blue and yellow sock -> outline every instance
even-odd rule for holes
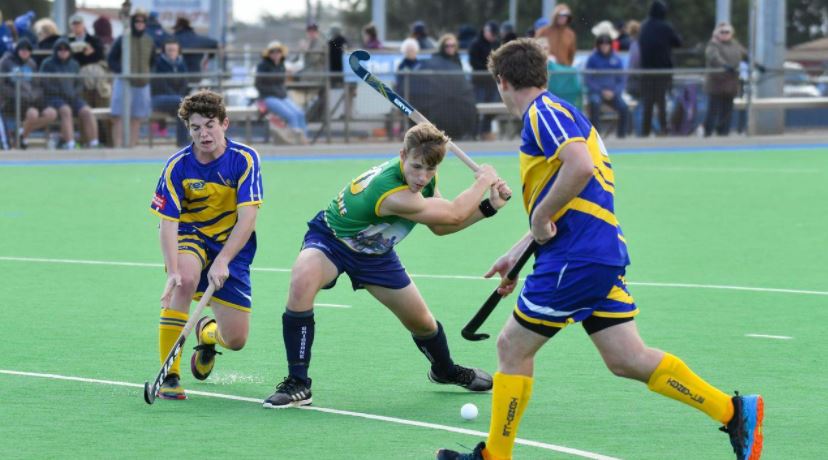
[[[159,347],[160,363],[163,364],[165,359],[172,348],[175,344],[189,317],[188,313],[178,311],[170,309],[162,308],[160,312],[159,335]],[[180,361],[181,353],[179,352],[172,365],[169,371],[170,374],[176,374],[181,376],[180,367]]]
[[[648,389],[688,405],[697,409],[723,424],[727,424],[733,416],[734,411],[731,397],[711,385],[693,372],[682,360],[666,352],[663,358],[648,380]]]

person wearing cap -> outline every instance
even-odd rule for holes
[[[108,63],[111,70],[117,74],[127,73],[141,75],[137,77],[132,77],[127,81],[121,77],[114,79],[110,109],[113,117],[112,124],[112,131],[113,143],[116,148],[122,146],[123,138],[123,129],[121,119],[123,115],[124,95],[125,91],[130,91],[130,147],[135,147],[137,140],[141,123],[149,118],[151,111],[150,79],[146,75],[150,73],[155,59],[155,48],[154,41],[146,32],[148,15],[144,10],[136,9],[130,19],[130,69],[122,69],[121,61],[123,36],[118,37],[113,45],[108,57]]]
[[[32,29],[32,27],[36,14],[34,11],[30,10],[15,18],[14,23],[14,27],[17,32],[18,40],[25,38],[32,44],[37,43],[37,38]]]
[[[434,41],[429,37],[426,24],[423,21],[419,20],[412,24],[411,29],[411,37],[418,41],[418,44],[421,50],[430,50],[436,48]]]
[[[706,67],[717,72],[707,73],[704,89],[708,96],[708,108],[704,123],[704,136],[711,136],[715,129],[716,135],[725,136],[729,135],[733,108],[733,101],[739,90],[739,78],[738,71],[740,64],[747,56],[745,48],[733,36],[734,31],[732,25],[727,22],[720,22],[714,30],[713,35],[706,48],[705,55]]]
[[[500,45],[499,38],[499,26],[497,22],[489,20],[480,31],[477,37],[471,44],[469,48],[469,63],[475,72],[481,74],[472,76],[476,102],[478,103],[499,102],[499,95],[495,82],[488,73],[487,68],[488,56]],[[479,136],[482,140],[494,140],[494,134],[492,130],[493,115],[484,115],[480,117],[478,130]]]
[[[262,58],[256,68],[255,86],[259,94],[259,102],[264,104],[268,111],[283,119],[292,132],[290,136],[282,136],[284,141],[291,143],[307,144],[307,127],[305,114],[299,106],[291,100],[284,85],[286,73],[285,62],[288,50],[280,41],[273,41],[262,51]]]
[[[60,115],[60,141],[58,148],[70,150],[75,148],[73,116],[80,118],[81,140],[85,146],[94,147],[98,146],[98,131],[97,122],[88,104],[83,99],[81,93],[83,84],[79,75],[80,71],[80,66],[72,57],[70,44],[66,38],[60,37],[55,44],[52,56],[43,61],[40,68],[40,74],[71,74],[76,77],[67,77],[63,75],[58,78],[41,80],[44,90],[45,107],[44,115],[54,119],[56,113]]]
[[[613,39],[610,35],[602,34],[596,38],[594,51],[587,60],[586,69],[600,71],[616,71],[620,73],[607,74],[599,74],[587,73],[584,78],[588,91],[588,98],[590,109],[590,122],[600,134],[600,119],[602,105],[606,104],[618,113],[617,135],[620,139],[626,136],[629,110],[622,96],[625,85],[625,79],[622,73],[623,67],[622,61],[614,52],[612,48]]]
[[[591,29],[591,33],[597,38],[602,35],[606,35],[610,37],[613,51],[618,51],[620,46],[618,42],[618,38],[620,34],[617,29],[612,22],[607,20],[603,20],[598,23]]]
[[[536,24],[535,31],[535,37],[542,37],[547,39],[548,43],[549,54],[555,57],[557,63],[568,66],[572,66],[576,50],[576,34],[570,26],[572,19],[572,15],[570,7],[564,3],[558,3],[555,7],[551,16],[551,20],[549,24],[539,27]]]
[[[7,53],[0,60],[0,73],[8,76],[2,79],[2,92],[6,95],[0,102],[3,117],[16,117],[16,96],[19,90],[21,113],[23,117],[23,124],[17,129],[20,136],[20,142],[19,147],[23,149],[27,148],[27,136],[33,131],[44,127],[56,120],[56,115],[53,111],[48,114],[40,110],[42,105],[42,89],[35,81],[35,75],[38,69],[32,55],[33,46],[27,38],[18,40],[13,53]]]
[[[89,64],[98,63],[104,59],[103,46],[98,38],[88,33],[85,26],[83,16],[79,14],[72,15],[69,21],[71,32],[68,37],[70,45],[73,51],[72,57],[76,60],[81,67],[83,67]]]

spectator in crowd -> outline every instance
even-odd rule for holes
[[[42,105],[42,89],[34,80],[34,76],[38,70],[32,55],[33,46],[27,38],[18,40],[13,53],[7,53],[0,60],[0,74],[11,74],[3,79],[3,92],[6,96],[0,101],[3,116],[10,117],[16,116],[16,97],[19,87],[21,114],[23,118],[23,124],[16,129],[20,135],[20,142],[19,147],[23,149],[27,148],[27,137],[32,131],[43,128],[55,120],[56,116],[53,110],[48,116],[39,110]]]
[[[457,36],[459,44],[459,49],[469,49],[472,42],[477,38],[478,32],[476,28],[468,24],[464,24],[459,27]]]
[[[183,147],[189,143],[188,129],[182,121],[177,118],[179,106],[182,100],[188,93],[188,79],[176,75],[186,73],[187,69],[180,52],[180,44],[173,38],[169,36],[163,45],[161,54],[156,58],[153,68],[153,74],[170,75],[166,78],[153,78],[151,82],[152,106],[153,111],[165,113],[176,118],[176,142],[179,147]]]
[[[632,72],[637,71],[641,69],[641,60],[639,38],[641,25],[639,21],[631,20],[625,24],[625,28],[629,37],[629,44],[627,64],[627,69]],[[627,78],[627,83],[626,87],[627,93],[636,99],[640,99],[640,75],[632,73]]]
[[[727,136],[730,130],[733,107],[733,101],[739,90],[739,68],[742,61],[747,55],[745,48],[733,36],[733,26],[727,22],[720,22],[714,30],[713,35],[706,48],[705,55],[706,67],[711,70],[717,70],[722,72],[707,73],[704,88],[708,96],[708,108],[704,124],[704,136],[710,136],[715,131],[718,135]]]
[[[38,40],[36,47],[36,51],[48,51],[50,54],[54,48],[54,46],[60,37],[57,26],[54,21],[49,18],[42,18],[34,23],[34,30]],[[48,55],[46,54],[36,54],[33,56],[39,67]]]
[[[181,47],[183,58],[189,73],[198,73],[206,70],[209,60],[213,57],[213,53],[191,53],[187,50],[218,50],[218,43],[216,40],[196,33],[191,26],[190,22],[187,18],[178,17],[173,28],[174,32],[174,37]]]
[[[163,50],[165,43],[171,38],[171,34],[164,29],[159,20],[157,11],[151,11],[148,18],[147,28],[146,33],[153,39],[155,46],[158,50]]]
[[[256,68],[255,86],[259,94],[259,99],[266,107],[268,111],[283,119],[292,131],[294,139],[284,139],[295,143],[308,144],[307,128],[305,115],[301,108],[289,98],[284,82],[286,77],[285,61],[288,51],[286,46],[277,41],[273,41],[262,51],[262,59]]]
[[[306,25],[306,37],[300,44],[300,50],[302,51],[304,60],[304,67],[303,71],[311,73],[317,73],[324,72],[330,65],[326,66],[324,53],[326,40],[320,35],[318,23],[312,22]]]
[[[449,33],[441,36],[438,40],[436,52],[432,54],[432,59],[442,59],[450,62],[454,64],[452,70],[458,70],[463,71],[459,53],[459,42],[454,34]]]
[[[376,27],[372,22],[363,27],[362,32],[362,37],[363,45],[365,49],[382,49],[382,44],[378,37],[378,32]]]
[[[590,107],[590,120],[595,129],[600,132],[601,105],[606,104],[618,113],[617,135],[620,139],[626,136],[628,115],[628,108],[622,96],[625,84],[624,74],[588,74],[584,77],[588,92],[588,99]],[[585,69],[601,71],[623,71],[623,64],[621,60],[612,49],[612,39],[609,35],[603,34],[596,39],[594,52],[589,56]]]
[[[410,86],[410,79],[408,73],[415,71],[419,68],[420,62],[418,58],[418,54],[420,50],[417,40],[411,38],[407,38],[402,43],[400,47],[400,52],[404,55],[396,70],[396,90],[405,98],[409,98]]]
[[[625,22],[623,21],[616,21],[615,28],[619,31],[619,35],[617,39],[618,47],[617,51],[628,51],[631,43],[631,38],[628,25],[630,21]]]
[[[333,25],[330,30],[329,36],[331,37],[328,42],[329,54],[329,71],[337,73],[343,73],[343,56],[348,44],[347,39],[342,35],[341,28],[337,25]],[[342,77],[336,76],[338,77],[332,77],[331,82],[332,86],[337,87],[342,87]]]
[[[73,118],[73,114],[80,118],[81,142],[88,147],[98,147],[98,133],[97,122],[89,106],[81,97],[82,82],[79,76],[80,66],[72,57],[70,44],[66,38],[59,38],[55,44],[52,56],[44,60],[40,68],[40,74],[75,74],[77,78],[60,77],[60,78],[44,80],[45,88],[44,95],[45,105],[44,116],[54,119],[56,111],[60,116],[60,142],[57,148],[70,149],[75,148]]]
[[[515,32],[514,25],[508,21],[503,21],[500,26],[500,41],[502,45],[518,38]]]
[[[435,45],[433,41],[429,36],[425,22],[418,20],[412,24],[411,31],[411,37],[418,41],[418,44],[421,50],[430,50],[435,48]]]
[[[524,36],[528,38],[532,38],[536,37],[536,31],[540,30],[545,27],[549,25],[549,19],[544,17],[540,17],[534,22],[532,26],[528,27],[526,31]],[[549,49],[549,41],[544,45],[545,49]]]
[[[499,46],[499,24],[494,21],[488,21],[481,30],[477,37],[471,44],[469,50],[469,62],[473,70],[482,74],[472,76],[472,82],[474,87],[476,102],[480,103],[499,102],[500,99],[496,84],[487,69],[487,65],[489,54]],[[483,115],[480,120],[478,131],[482,140],[495,140],[492,131],[492,125],[493,115]]]
[[[100,62],[104,59],[103,46],[98,38],[88,33],[85,26],[83,17],[79,14],[75,14],[69,19],[71,33],[69,34],[68,39],[73,52],[72,56],[82,68],[89,64],[96,64]]]
[[[592,35],[597,38],[603,35],[609,36],[611,40],[612,50],[617,52],[620,48],[620,45],[618,41],[619,33],[613,23],[607,20],[603,20],[596,24],[591,30]]]
[[[93,28],[95,35],[100,41],[104,48],[104,52],[107,56],[114,41],[111,22],[107,15],[100,15],[93,23]]]
[[[548,91],[560,98],[568,102],[581,110],[583,106],[583,95],[582,86],[578,75],[578,71],[572,66],[567,66],[557,63],[554,56],[550,55],[548,49],[548,41],[544,38],[539,38],[535,40],[541,48],[547,55],[547,71],[548,75],[547,86]]]
[[[548,42],[549,53],[555,57],[557,63],[568,66],[572,66],[574,59],[576,48],[576,36],[570,25],[572,18],[571,10],[567,4],[563,3],[558,3],[554,9],[549,24],[541,27],[535,26],[535,36],[546,38]]]
[[[81,96],[91,107],[105,107],[109,105],[111,95],[112,85],[108,70],[105,64],[105,58],[103,46],[98,38],[88,33],[82,15],[76,14],[69,19],[70,27],[69,42],[73,52],[73,58],[80,66],[80,74],[83,78],[83,88]]]
[[[665,3],[660,0],[654,0],[651,5],[647,20],[642,24],[639,39],[639,46],[641,58],[641,68],[647,70],[669,70],[673,68],[672,49],[682,46],[681,39],[673,27],[666,21],[667,7]],[[641,75],[641,98],[643,106],[642,136],[649,136],[651,131],[654,105],[658,106],[659,116],[658,120],[661,134],[667,134],[666,95],[672,85],[672,74],[658,74],[654,75]]]
[[[37,42],[37,38],[32,29],[33,24],[36,13],[30,10],[14,19],[14,28],[16,29],[18,40],[25,38],[32,44]]]
[[[15,37],[12,28],[10,27],[4,22],[3,17],[2,10],[0,10],[0,57],[2,57],[5,53],[14,49]]]
[[[151,111],[151,100],[149,79],[145,76],[150,73],[155,57],[155,49],[153,39],[145,33],[148,15],[144,10],[136,9],[130,19],[130,29],[124,33],[130,33],[130,69],[122,69],[121,61],[123,36],[118,37],[114,43],[108,57],[108,63],[111,70],[116,74],[130,73],[144,75],[139,77],[132,77],[127,81],[123,78],[116,78],[114,82],[110,109],[113,117],[112,130],[114,147],[119,147],[123,145],[123,130],[121,121],[125,91],[130,91],[130,148],[136,145],[141,123],[149,118]]]

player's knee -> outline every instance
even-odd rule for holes
[[[224,338],[224,345],[229,349],[234,351],[238,351],[244,348],[246,342],[247,336],[233,336],[235,337]]]
[[[508,336],[503,332],[498,335],[497,342],[497,348],[499,360],[502,362],[510,362],[514,358],[513,353],[514,352],[512,343]]]
[[[605,363],[609,371],[616,376],[624,378],[633,378],[636,374],[634,363],[634,359],[630,356],[626,355],[617,355],[605,359]]]
[[[194,293],[198,285],[199,278],[192,276],[184,275],[181,279],[181,285],[178,287],[186,293]]]

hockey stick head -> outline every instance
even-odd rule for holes
[[[363,50],[355,50],[349,57],[349,65],[356,75],[365,80],[365,75],[370,74],[370,72],[360,64],[360,61],[366,61],[370,60],[371,56],[367,51]]]
[[[462,337],[470,341],[480,341],[488,339],[491,335],[484,333],[477,333],[463,329],[461,332]]]
[[[354,73],[389,101],[407,116],[411,117],[415,111],[414,107],[375,76],[367,69],[361,65],[360,61],[368,61],[371,57],[370,53],[364,50],[355,50],[349,57],[349,64]]]
[[[153,388],[148,381],[146,381],[144,387],[144,399],[147,404],[153,404],[155,399],[155,392]]]

